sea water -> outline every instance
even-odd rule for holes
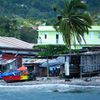
[[[97,86],[79,86],[75,85],[59,84],[42,84],[40,85],[23,85],[19,86],[15,85],[17,86],[0,85],[0,100],[100,100],[100,88],[99,86],[95,87]]]

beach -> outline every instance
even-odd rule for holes
[[[16,82],[12,83],[7,83],[2,80],[0,80],[0,100],[32,100],[88,100],[88,98],[92,100],[99,100],[100,96],[100,78],[98,77],[87,78],[77,79],[74,78],[69,81],[68,81],[64,79],[60,79],[57,77],[48,77],[50,78],[42,77],[37,77],[37,80],[33,81]]]
[[[7,86],[11,85],[10,86],[16,85],[14,86],[19,85],[37,85],[46,84],[44,85],[51,84],[62,84],[73,85],[88,86],[100,86],[100,77],[98,76],[99,77],[95,77],[81,78],[73,78],[68,80],[64,79],[60,79],[59,77],[52,77],[46,78],[48,77],[44,77],[40,78],[42,77],[37,77],[37,79],[36,80],[28,81],[19,82],[7,83],[3,80],[0,80],[0,85],[9,85]]]

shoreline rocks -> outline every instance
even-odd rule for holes
[[[37,78],[37,80],[35,81],[28,81],[20,82],[6,83],[5,81],[1,80],[0,81],[0,85],[8,86],[12,86],[25,85],[34,85],[47,84],[60,84],[73,85],[86,86],[100,86],[100,77],[87,78],[79,79],[70,79],[70,81],[66,81],[65,79],[53,78],[53,77],[48,79],[44,78],[46,79],[44,81],[43,78]]]

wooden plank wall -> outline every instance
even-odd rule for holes
[[[100,54],[95,54],[91,55],[82,55],[81,58],[81,63],[80,65],[81,69],[81,73],[84,74],[89,73],[93,74],[91,73],[96,73],[100,71]]]

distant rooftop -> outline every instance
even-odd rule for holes
[[[54,27],[52,26],[39,26],[38,29],[38,31],[55,31]],[[89,31],[100,31],[100,26],[91,26],[93,27],[89,28]]]
[[[34,45],[34,44],[29,43],[15,38],[13,37],[1,37],[0,35],[0,47],[14,48],[27,49],[32,49]]]

